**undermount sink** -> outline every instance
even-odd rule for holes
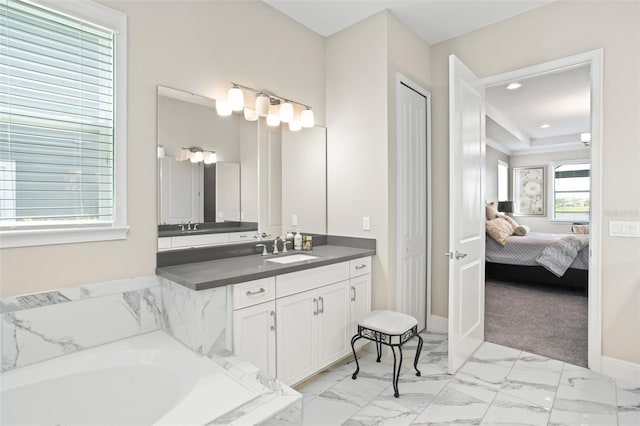
[[[271,262],[282,264],[287,264],[296,262],[310,260],[315,259],[318,257],[305,254],[293,254],[295,255],[282,256],[284,257],[266,259],[266,261]]]

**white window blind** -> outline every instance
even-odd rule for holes
[[[113,224],[114,216],[114,32],[31,4],[15,0],[0,0],[0,187],[0,228]]]

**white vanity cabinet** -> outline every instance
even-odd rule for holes
[[[234,352],[243,359],[255,365],[272,376],[276,377],[276,315],[275,292],[275,278],[272,277],[233,285],[233,344]]]
[[[371,257],[358,259],[281,275],[271,278],[233,285],[233,349],[236,354],[266,371],[288,385],[297,383],[351,353],[350,339],[353,334],[358,318],[371,310]]]
[[[309,376],[323,367],[337,360],[348,353],[348,339],[347,326],[349,318],[348,291],[348,280],[321,287],[321,288],[277,299],[276,304],[276,310],[278,317],[277,332],[277,378],[287,384],[293,384]]]

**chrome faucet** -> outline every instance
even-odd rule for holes
[[[273,244],[273,253],[274,255],[279,253],[278,248],[278,241],[283,241],[279,235],[274,241]]]
[[[262,256],[267,256],[268,254],[266,244],[257,244],[256,247],[262,247]]]

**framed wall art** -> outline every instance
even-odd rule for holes
[[[513,169],[513,184],[514,216],[545,216],[545,167],[522,167]]]

